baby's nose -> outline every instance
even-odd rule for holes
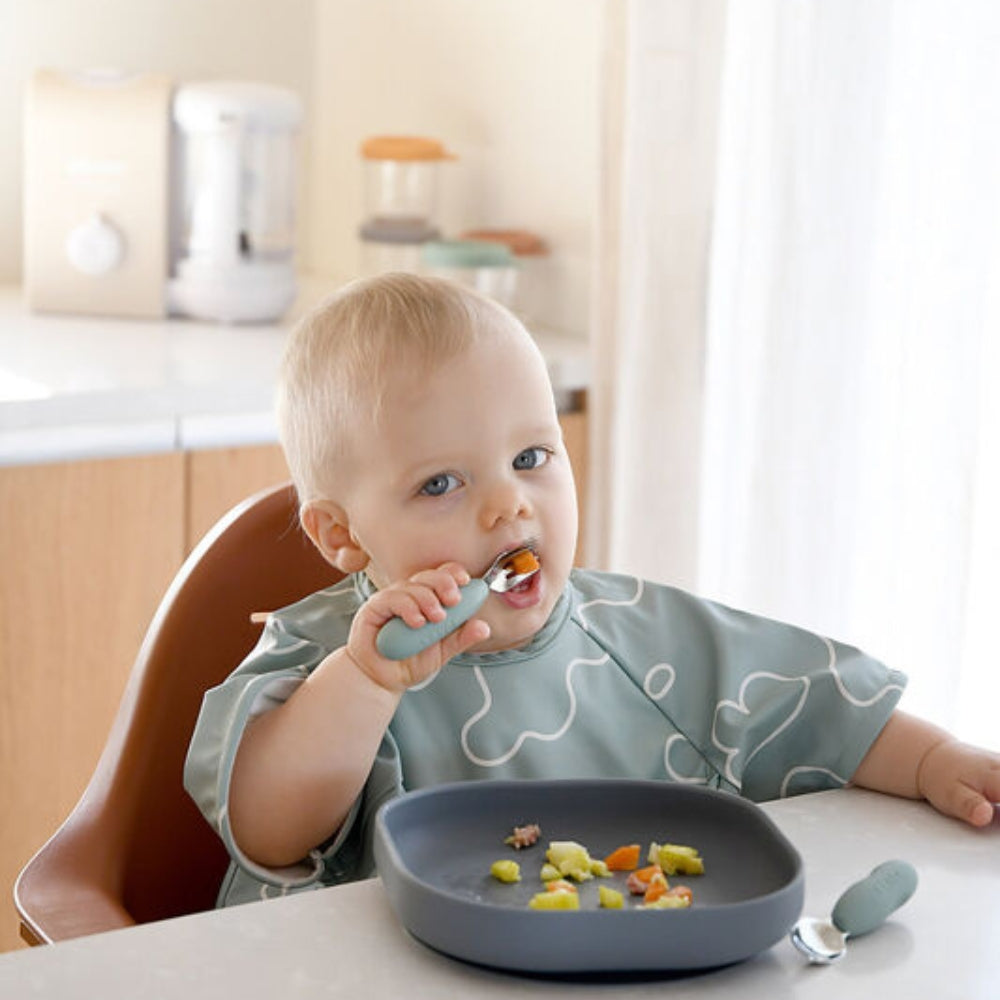
[[[484,529],[490,530],[502,524],[531,515],[531,506],[524,492],[516,481],[504,481],[493,486],[485,497],[480,514],[481,524]]]

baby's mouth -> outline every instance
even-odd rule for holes
[[[497,593],[504,593],[527,587],[541,567],[532,541],[520,547],[502,552],[494,561],[483,577],[489,588]]]

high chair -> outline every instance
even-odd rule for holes
[[[204,692],[224,679],[255,644],[262,626],[251,621],[251,613],[276,609],[338,580],[342,575],[323,560],[298,526],[296,495],[290,484],[257,493],[226,514],[191,553],[164,596],[141,646],[107,742],[87,789],[65,822],[19,874],[14,893],[23,938],[30,944],[47,943],[212,908],[227,862],[227,853],[182,787],[183,762]]]

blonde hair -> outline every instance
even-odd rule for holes
[[[454,358],[484,337],[514,333],[529,336],[516,318],[497,303],[451,281],[400,273],[356,281],[341,289],[301,321],[290,335],[279,378],[277,402],[279,433],[287,461],[302,503],[331,496],[336,487],[337,473],[351,457],[351,437],[360,420],[377,424],[392,375],[401,372],[417,377]]]

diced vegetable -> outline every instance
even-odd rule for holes
[[[690,907],[691,902],[689,898],[678,895],[673,895],[669,892],[650,902],[645,902],[639,906],[640,909],[675,909]]]
[[[505,568],[509,569],[513,575],[519,575],[536,571],[540,565],[535,555],[530,549],[524,548],[514,553],[505,564]]]
[[[631,893],[637,895],[643,895],[649,887],[650,883],[655,875],[664,875],[663,871],[658,864],[653,864],[641,869],[639,869],[631,873],[628,877],[626,885]]]
[[[604,885],[598,886],[599,902],[599,906],[603,908],[614,909],[620,909],[624,908],[624,897],[621,892]]]
[[[591,864],[592,860],[586,848],[574,841],[552,841],[546,853],[546,858],[548,862],[556,867],[562,876],[572,878],[579,882],[591,879],[593,875],[591,871]]]
[[[561,878],[562,874],[556,866],[546,862],[542,867],[540,871],[540,879],[544,882],[549,882]]]
[[[668,896],[675,896],[686,900],[689,906],[693,901],[693,891],[687,886],[682,885],[673,887],[667,893]]]
[[[698,875],[704,873],[704,863],[697,850],[690,846],[667,843],[662,845],[654,842],[650,846],[648,861],[659,865],[668,876],[679,873],[689,875]]]
[[[508,859],[506,860],[498,860],[491,865],[490,874],[499,881],[506,883],[515,883],[521,880],[520,865],[516,862]]]
[[[577,893],[560,890],[540,892],[534,895],[529,902],[529,907],[538,910],[579,910],[579,897]]]
[[[577,888],[570,882],[564,879],[556,879],[546,883],[546,890],[550,892],[559,892],[561,891],[574,893],[578,892]]]
[[[654,902],[661,897],[667,894],[669,886],[666,876],[661,872],[656,872],[651,878],[649,882],[643,898],[646,904]]]
[[[633,871],[638,867],[641,849],[639,844],[629,844],[617,848],[604,858],[605,863],[610,871]]]

